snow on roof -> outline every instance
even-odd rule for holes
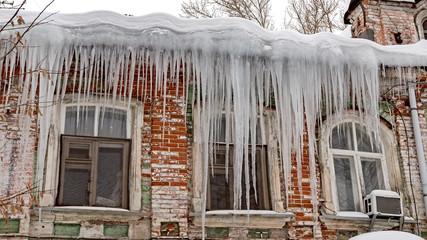
[[[415,45],[383,46],[364,39],[351,39],[329,33],[321,33],[313,35],[303,35],[289,30],[279,31],[270,31],[262,28],[248,20],[237,18],[201,19],[182,19],[166,14],[154,14],[138,17],[129,17],[117,13],[105,11],[96,11],[80,14],[55,14],[46,18],[46,23],[36,26],[37,30],[29,33],[37,44],[56,44],[61,41],[65,44],[77,43],[81,44],[120,45],[130,48],[148,47],[159,48],[169,48],[185,50],[192,49],[199,49],[206,52],[215,52],[246,56],[259,56],[269,58],[310,58],[319,53],[338,57],[342,56],[347,59],[360,58],[367,62],[375,64],[396,65],[427,65],[427,43],[424,39]],[[23,11],[19,12],[28,24],[37,14],[37,13]],[[0,17],[0,22],[6,22],[15,11],[4,10]],[[48,16],[47,12],[42,16]]]
[[[359,235],[352,238],[349,239],[351,240],[404,240],[420,240],[424,239],[420,237],[409,233],[396,231],[381,231],[377,232],[372,232]]]

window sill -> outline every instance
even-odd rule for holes
[[[55,207],[37,207],[33,208],[32,214],[36,216],[43,215],[53,215],[57,216],[61,215],[65,217],[71,215],[76,215],[82,216],[82,220],[86,217],[92,217],[96,216],[99,220],[107,220],[117,218],[117,220],[126,219],[134,219],[132,218],[138,219],[142,217],[149,217],[151,213],[143,212],[138,212],[130,211],[126,209],[117,208],[99,207],[75,206],[57,206]]]
[[[328,214],[321,210],[321,214],[320,218],[323,223],[330,229],[343,230],[353,230],[366,229],[370,224],[372,219],[367,214],[360,212],[337,212],[337,214]],[[400,218],[378,218],[375,220],[374,229],[377,230],[381,230],[390,229],[394,227],[398,227],[400,222]],[[405,227],[413,228],[408,225],[416,224],[416,220],[410,217],[404,216],[404,223]]]
[[[205,227],[253,227],[262,226],[266,228],[281,228],[289,222],[293,221],[295,218],[295,214],[287,212],[281,213],[273,211],[261,210],[219,210],[215,211],[207,211],[205,215]],[[195,213],[190,213],[190,216],[193,217],[193,221],[196,225],[201,226],[202,224],[202,212],[197,212]]]

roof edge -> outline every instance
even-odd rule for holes
[[[345,12],[344,17],[344,23],[347,24],[351,24],[348,17],[353,10],[357,7],[362,0],[351,0],[350,4],[349,5],[348,10]]]

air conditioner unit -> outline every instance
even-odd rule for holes
[[[402,202],[400,196],[396,192],[383,190],[374,190],[364,198],[364,202],[365,210],[368,215],[374,215],[380,217],[382,216],[387,217],[399,217],[403,216],[403,211]]]

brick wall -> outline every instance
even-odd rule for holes
[[[20,93],[14,89],[12,89],[8,103],[3,103],[0,108],[0,184],[0,200],[10,200],[15,205],[21,206],[20,199],[24,199],[25,203],[24,208],[31,205],[30,194],[38,189],[32,190],[44,182],[34,182],[33,175],[35,162],[36,146],[37,140],[36,113],[30,110],[30,114],[23,115],[20,117],[17,113],[17,107],[16,105],[17,97]],[[9,218],[20,218],[24,216],[24,212],[9,209],[8,214]]]
[[[185,103],[182,98],[183,92],[182,84],[176,93],[176,85],[172,84],[167,86],[165,99],[160,91],[153,99],[152,105],[151,128],[152,137],[151,158],[151,190],[152,198],[151,202],[152,216],[152,237],[158,237],[162,236],[160,229],[162,223],[172,222],[179,223],[179,227],[180,237],[187,238],[188,226],[187,218],[188,212],[188,187],[187,130],[185,120],[186,114],[183,112]]]
[[[363,0],[353,11],[349,16],[349,18],[352,23],[352,29],[353,37],[359,37],[362,33],[368,29],[372,29],[374,33],[374,41],[382,45],[411,44],[415,43],[419,41],[418,33],[415,25],[413,4],[409,3],[401,3],[386,1],[381,1]]]

